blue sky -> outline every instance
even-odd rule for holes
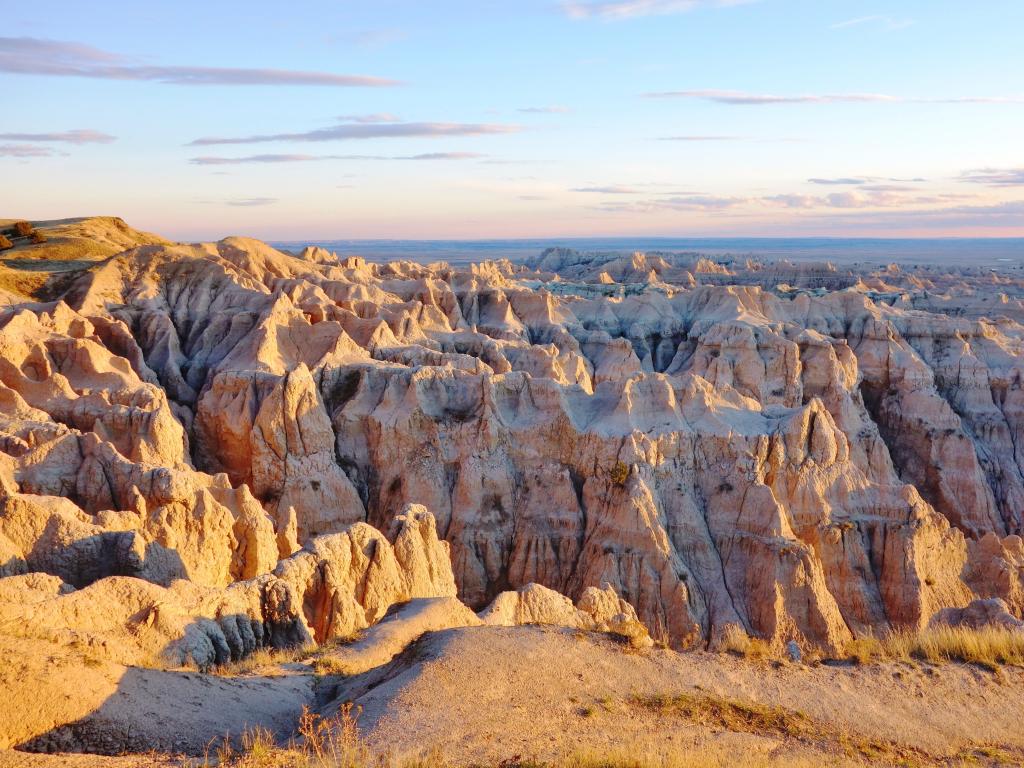
[[[0,76],[6,108],[0,127],[0,216],[47,218],[89,214],[119,214],[134,225],[186,240],[245,233],[265,238],[681,235],[1024,236],[1024,4],[1019,1],[655,0],[472,2],[234,2],[37,2],[7,4],[0,36]]]

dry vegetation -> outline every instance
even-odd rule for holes
[[[208,754],[202,764],[206,768],[221,766],[228,768],[383,768],[388,765],[403,768],[452,768],[452,764],[440,749],[432,749],[413,759],[395,760],[389,755],[375,755],[360,737],[353,708],[350,704],[344,706],[335,718],[323,718],[304,710],[298,729],[300,737],[283,746],[275,744],[272,735],[263,728],[245,733],[240,749],[225,741]],[[707,745],[656,753],[638,745],[634,748],[602,753],[582,751],[554,763],[516,755],[498,763],[499,768],[772,768],[816,768],[821,765],[821,758],[790,756],[775,758],[738,755],[723,748]],[[830,766],[864,765],[859,761],[839,759],[829,761]]]
[[[999,627],[976,628],[940,626],[921,630],[899,629],[880,637],[868,636],[856,639],[847,644],[842,654],[830,656],[812,648],[804,657],[809,661],[821,661],[829,658],[862,664],[887,661],[920,661],[936,664],[955,662],[975,664],[993,671],[1004,665],[1024,665],[1024,633]],[[762,639],[749,637],[740,627],[729,625],[719,649],[755,660],[774,660],[783,658],[785,654],[782,649]]]
[[[261,648],[251,653],[243,659],[212,667],[210,672],[216,675],[227,677],[265,672],[281,665],[306,661],[317,650],[312,646],[296,646],[282,649],[272,648]]]
[[[959,662],[976,664],[992,670],[998,669],[1001,665],[1024,665],[1024,633],[996,627],[974,629],[963,627],[934,627],[918,632],[903,630],[893,632],[881,638],[867,637],[853,641],[847,648],[847,657],[860,663],[881,660],[908,660],[915,659],[932,663]]]
[[[885,765],[921,768],[940,765],[957,768],[979,765],[1000,766],[1019,765],[1019,757],[996,747],[974,745],[949,758],[937,758],[892,743],[860,739],[822,725],[803,714],[782,708],[731,700],[703,692],[638,698],[633,702],[660,715],[684,717],[709,729],[779,736],[791,748],[796,741],[799,749],[776,755],[752,754],[730,750],[717,743],[697,744],[657,752],[641,744],[605,752],[581,751],[554,762],[516,755],[496,763],[499,768],[817,768],[821,765],[858,767],[872,765]],[[304,709],[298,728],[299,737],[282,746],[277,744],[269,731],[257,728],[243,735],[239,749],[226,740],[210,750],[201,765],[205,768],[220,766],[227,768],[454,768],[454,764],[437,748],[425,750],[420,756],[402,760],[387,754],[375,754],[360,736],[354,707],[347,703],[334,718],[324,718]]]

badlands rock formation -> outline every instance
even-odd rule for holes
[[[490,261],[463,269],[406,262],[375,264],[310,248],[294,256],[245,237],[187,246],[136,233],[120,223],[102,245],[119,250],[30,295],[7,294],[0,320],[0,629],[63,642],[73,637],[130,664],[159,653],[203,666],[241,657],[256,647],[319,643],[371,627],[395,604],[418,598],[458,598],[490,623],[550,622],[651,636],[676,648],[715,645],[731,624],[766,639],[835,648],[864,633],[927,625],[937,613],[998,597],[1018,620],[1024,611],[1024,391],[1021,386],[1024,282],[1006,273],[712,260],[689,254],[585,254],[553,248],[526,265]],[[439,622],[477,622],[453,607]]]

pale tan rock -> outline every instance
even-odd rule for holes
[[[484,624],[495,626],[513,626],[531,624],[548,624],[593,631],[608,632],[628,638],[636,647],[650,647],[653,643],[647,630],[639,620],[633,607],[619,597],[611,586],[606,583],[602,588],[588,587],[575,606],[570,599],[552,590],[532,582],[516,591],[503,592],[479,615]]]
[[[187,246],[146,241],[88,270],[57,304],[12,304],[0,309],[0,486],[6,496],[63,497],[79,509],[32,513],[57,522],[49,538],[34,523],[0,541],[11,571],[43,566],[85,584],[56,554],[73,551],[82,563],[97,558],[84,542],[118,540],[148,571],[164,552],[190,580],[215,588],[268,573],[283,556],[297,577],[279,588],[282,604],[309,594],[324,605],[310,621],[322,633],[349,633],[418,585],[449,594],[440,546],[405,548],[391,521],[411,503],[429,508],[450,554],[454,586],[465,603],[480,610],[501,591],[536,582],[576,600],[607,581],[657,638],[678,647],[713,642],[731,624],[773,640],[841,647],[852,636],[927,623],[934,612],[1000,596],[1020,615],[1023,556],[1013,538],[1024,531],[1024,391],[1019,382],[1024,343],[1024,284],[1008,270],[901,268],[705,259],[689,254],[589,254],[553,248],[525,265],[370,264],[311,250],[297,258],[245,237]],[[357,608],[348,598],[355,576],[378,569],[381,577]],[[390,556],[371,566],[380,534],[347,526],[363,520],[395,539]],[[322,563],[346,558],[346,573],[334,574]]]

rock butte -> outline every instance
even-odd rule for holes
[[[552,248],[524,265],[495,260],[457,269],[444,264],[372,263],[310,247],[294,256],[247,237],[186,246],[134,231],[117,219],[92,219],[75,230],[103,255],[35,298],[0,290],[0,629],[58,643],[85,642],[118,663],[136,664],[154,656],[205,666],[243,657],[258,647],[321,643],[372,627],[397,603],[414,602],[366,636],[400,649],[406,635],[445,625],[553,623],[653,637],[675,648],[715,647],[731,624],[768,640],[837,649],[854,637],[941,620],[1016,622],[1024,610],[1024,391],[1021,386],[1024,281],[994,271],[718,261],[687,254],[585,254]],[[379,664],[355,648],[351,664]]]

